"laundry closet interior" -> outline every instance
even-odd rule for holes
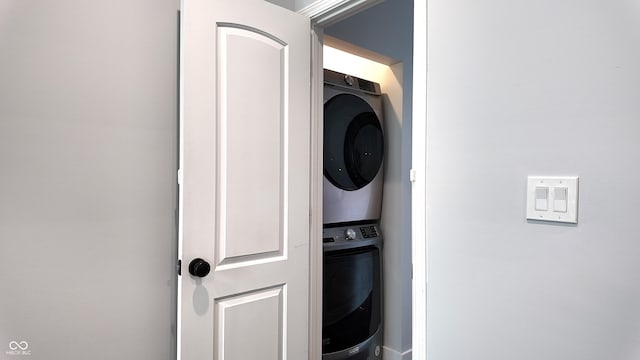
[[[409,0],[387,0],[373,5],[347,17],[336,17],[319,25],[319,36],[324,44],[321,56],[323,68],[336,73],[379,84],[382,104],[381,126],[384,137],[382,204],[378,219],[367,221],[357,218],[342,223],[324,226],[322,239],[327,242],[330,237],[346,240],[353,235],[344,233],[352,228],[359,236],[375,226],[381,241],[380,254],[381,260],[381,332],[383,336],[380,349],[371,348],[368,354],[348,354],[328,345],[328,337],[323,336],[323,360],[340,359],[401,359],[410,357],[411,345],[411,199],[409,174],[411,161],[411,107],[413,28],[413,2]],[[323,95],[323,105],[327,99],[326,89]],[[320,176],[328,172],[325,167]],[[337,218],[331,220],[338,222],[343,219]],[[280,1],[281,6],[290,7]]]

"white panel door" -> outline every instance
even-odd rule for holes
[[[310,64],[310,24],[307,18],[260,0],[182,0],[181,79],[182,83],[180,236],[181,240],[180,322],[179,347],[182,360],[215,359],[219,360],[280,359],[308,359],[309,238]]]

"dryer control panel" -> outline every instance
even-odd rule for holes
[[[324,80],[325,84],[346,88],[358,90],[367,93],[377,95],[381,95],[381,89],[379,84],[375,82],[355,77],[356,76],[349,75],[326,69],[324,69]]]

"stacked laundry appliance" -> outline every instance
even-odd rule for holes
[[[382,358],[382,236],[379,225],[382,204],[384,143],[382,104],[380,85],[374,82],[329,70],[324,70],[324,125],[323,242],[324,253],[323,270],[323,327],[322,344],[323,360],[376,360]]]

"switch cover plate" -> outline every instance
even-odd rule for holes
[[[539,176],[529,176],[527,180],[527,209],[526,218],[530,220],[536,220],[576,224],[578,220],[578,176],[559,177]],[[548,189],[546,192],[547,200],[541,199],[545,192],[540,189]],[[539,206],[543,202],[549,205],[545,207]]]

